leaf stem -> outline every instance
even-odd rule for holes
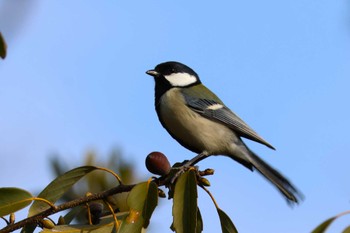
[[[216,208],[219,209],[219,207],[215,199],[208,189],[207,189],[202,185],[198,185],[204,190],[205,190],[212,200]]]
[[[51,208],[55,209],[56,207],[54,204],[47,200],[43,198],[37,197],[33,197],[31,198],[30,199],[30,200],[39,201],[43,202],[50,206]]]
[[[104,171],[105,171],[111,174],[118,180],[119,184],[122,184],[122,181],[120,177],[113,171],[109,169],[102,167],[97,167],[97,169]]]

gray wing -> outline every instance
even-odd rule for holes
[[[191,108],[192,110],[209,119],[217,121],[225,125],[231,129],[235,132],[240,136],[263,144],[272,149],[276,149],[261,137],[242,120],[228,108],[220,101],[217,101],[206,99],[197,98],[192,96],[184,95],[187,106]]]

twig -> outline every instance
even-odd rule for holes
[[[56,208],[51,208],[44,211],[35,215],[22,220],[16,223],[12,224],[9,225],[0,230],[0,233],[7,233],[21,228],[28,224],[33,223],[38,223],[44,218],[48,216],[64,210],[72,208],[89,202],[97,200],[102,200],[108,197],[109,196],[124,192],[128,192],[137,184],[127,185],[120,184],[120,185],[99,193],[93,194],[89,196],[83,197],[64,203],[60,205],[56,206]]]
[[[46,218],[46,217],[64,210],[73,208],[80,205],[93,201],[100,200],[104,200],[108,197],[119,193],[128,192],[137,185],[135,184],[128,185],[120,184],[119,185],[108,190],[98,193],[76,199],[62,204],[57,206],[52,207],[42,212],[12,224],[11,223],[2,229],[0,229],[0,233],[6,233],[11,232],[24,227],[25,226],[32,223],[39,223],[42,219]],[[151,181],[156,183],[158,187],[161,186],[168,185],[169,179],[168,179],[171,174],[169,174],[155,179]],[[214,170],[210,169],[203,172],[202,171],[202,175],[212,175]],[[199,168],[194,168],[197,169]]]

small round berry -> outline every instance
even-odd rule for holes
[[[146,157],[146,161],[145,161],[148,171],[154,174],[159,175],[161,176],[166,175],[170,172],[171,168],[170,164],[167,158],[163,153],[159,152],[152,152]]]

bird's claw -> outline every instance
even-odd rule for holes
[[[171,169],[170,174],[168,177],[169,180],[168,181],[169,185],[174,185],[177,178],[181,176],[182,174],[191,169],[196,169],[194,170],[198,171],[198,167],[196,166],[190,166],[185,163],[184,165],[179,166],[175,166]]]

